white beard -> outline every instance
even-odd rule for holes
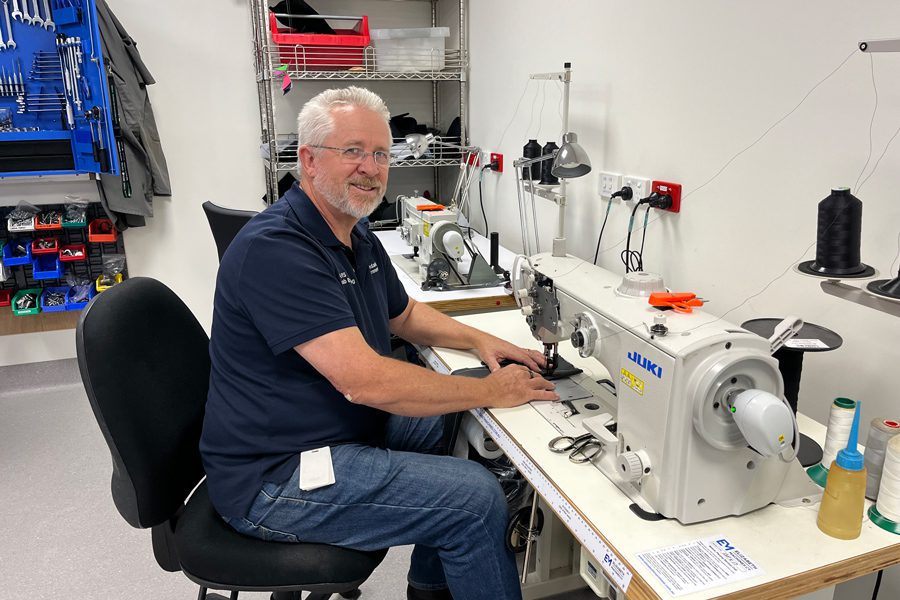
[[[317,187],[324,198],[332,207],[345,214],[352,216],[358,220],[369,215],[375,210],[380,203],[383,194],[379,193],[370,201],[364,204],[357,203],[352,200],[350,194],[350,184],[346,183],[334,185],[329,181],[320,181]],[[380,191],[380,182],[377,187]]]

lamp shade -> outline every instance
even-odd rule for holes
[[[410,153],[416,158],[420,158],[426,151],[428,147],[434,140],[434,135],[430,133],[428,134],[413,133],[405,136],[405,141]]]
[[[586,152],[577,141],[577,135],[572,132],[567,132],[563,138],[563,144],[555,158],[552,165],[551,172],[555,177],[570,178],[575,178],[583,176],[591,171],[591,167],[590,160]]]

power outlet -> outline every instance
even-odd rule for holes
[[[491,170],[499,173],[503,173],[503,155],[499,153],[490,153],[490,160]],[[496,163],[496,168],[493,167]]]
[[[650,179],[636,176],[629,176],[627,175],[622,177],[622,187],[626,186],[631,188],[633,192],[633,200],[638,201],[647,197],[651,193],[650,183]]]
[[[600,172],[599,177],[599,195],[603,198],[609,198],[621,188],[621,175],[616,173],[606,172]]]

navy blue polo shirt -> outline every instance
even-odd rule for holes
[[[307,195],[295,184],[284,197],[251,220],[237,235],[222,258],[217,278],[210,349],[211,363],[210,385],[200,445],[211,501],[221,516],[244,517],[264,482],[284,482],[298,465],[300,451],[349,443],[382,444],[388,413],[350,402],[292,348],[335,330],[357,326],[368,343],[380,355],[390,355],[389,320],[402,314],[409,300],[381,243],[360,223],[352,231],[352,249],[340,243]]]

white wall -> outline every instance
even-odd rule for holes
[[[645,268],[662,273],[672,289],[693,291],[710,300],[708,310],[738,324],[750,318],[795,314],[840,333],[845,345],[835,352],[805,356],[800,409],[825,423],[829,402],[838,395],[863,400],[865,423],[877,416],[900,416],[896,387],[888,375],[900,360],[900,319],[823,294],[818,281],[790,271],[766,287],[801,257],[813,259],[816,224],[816,205],[834,186],[849,185],[864,203],[862,258],[885,274],[898,251],[900,141],[890,148],[870,180],[857,192],[854,184],[867,159],[874,98],[869,56],[857,52],[794,112],[702,189],[698,188],[795,106],[864,40],[900,36],[900,3],[888,0],[861,3],[760,1],[739,3],[702,0],[625,2],[572,0],[552,6],[537,0],[470,2],[472,139],[487,151],[503,151],[508,166],[541,125],[540,142],[556,138],[561,126],[558,85],[547,83],[544,110],[540,112],[542,83],[526,79],[529,73],[561,70],[564,61],[573,62],[570,126],[591,156],[595,171],[571,184],[567,223],[570,253],[592,259],[605,205],[596,192],[600,169],[682,183],[687,196],[681,215],[664,215],[648,229]],[[871,168],[900,124],[900,54],[873,54],[878,94]],[[489,222],[501,232],[501,244],[516,248],[520,239],[513,173],[487,176],[485,190]],[[604,238],[599,264],[622,273],[619,257],[629,212],[615,203]],[[543,250],[547,250],[556,228],[555,207],[539,199]],[[900,597],[900,573],[896,568],[885,578],[881,598]]]

